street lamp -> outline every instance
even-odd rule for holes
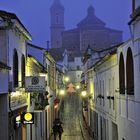
[[[64,89],[60,89],[59,95],[63,95],[61,96],[65,95],[65,90]]]
[[[70,78],[66,76],[64,79],[65,82],[67,82],[71,79]]]
[[[80,89],[80,85],[76,85],[76,88],[77,90]]]
[[[62,114],[59,113],[62,111],[60,111],[63,107],[64,109],[63,98],[64,94],[65,96],[65,91],[64,87],[60,89],[59,88],[58,93],[56,99],[54,101],[54,108],[55,114],[55,118],[58,117],[56,118],[60,117],[61,119]]]
[[[85,90],[81,92],[81,96],[84,97],[88,96],[87,95],[87,92]]]

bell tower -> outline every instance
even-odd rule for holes
[[[51,36],[51,48],[58,48],[62,47],[62,33],[64,30],[64,8],[61,3],[60,0],[54,0],[54,1],[50,9],[51,24],[50,28]]]

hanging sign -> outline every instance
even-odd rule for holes
[[[43,76],[27,76],[25,79],[25,91],[28,92],[45,92],[46,91],[46,87],[45,82],[46,84],[45,79],[45,77]]]

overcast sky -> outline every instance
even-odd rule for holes
[[[109,27],[115,29],[122,30],[124,33],[123,37],[124,41],[128,39],[130,35],[129,34],[129,29],[127,24],[130,19],[129,17],[131,13],[131,0],[61,0],[61,2],[65,8],[65,29],[71,29],[76,27],[77,23],[81,21],[85,17],[87,13],[87,8],[91,3],[94,7],[96,16],[105,22],[107,27]],[[49,9],[53,1],[54,0],[0,0],[0,9],[15,13],[31,34],[33,38],[33,43],[40,46],[41,47],[46,47],[46,41],[51,39],[50,38],[50,13]]]

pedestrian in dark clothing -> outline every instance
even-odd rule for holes
[[[57,118],[54,122],[53,126],[52,130],[53,128],[54,140],[56,140],[57,135],[59,135],[59,140],[61,140],[61,136],[63,132],[63,129],[61,124],[63,123],[59,120],[61,119],[58,120]]]
[[[58,130],[57,125],[53,125],[53,129],[52,127],[53,130],[54,140],[56,140],[56,138],[58,133],[57,130],[58,132],[57,128]]]

